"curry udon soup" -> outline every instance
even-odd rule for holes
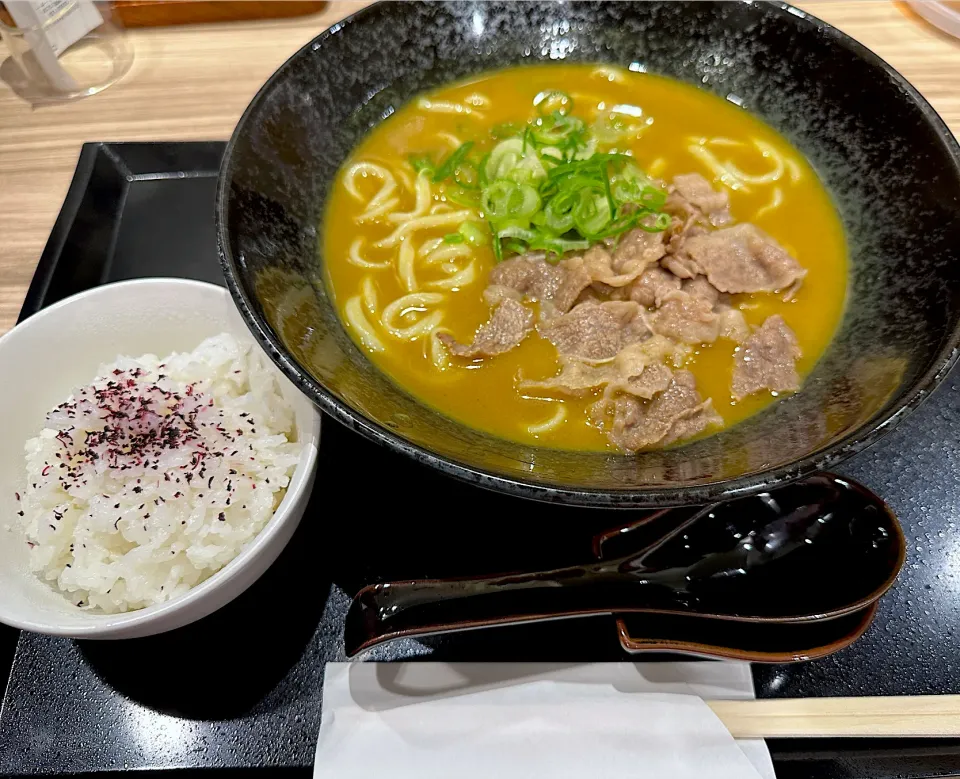
[[[423,94],[370,132],[339,173],[326,213],[324,257],[328,283],[347,330],[374,363],[420,400],[467,425],[513,440],[569,449],[637,451],[709,434],[756,413],[786,393],[795,392],[828,345],[842,315],[847,279],[846,247],[840,222],[826,190],[802,156],[774,131],[740,108],[705,92],[662,77],[591,65],[544,65],[498,71]]]

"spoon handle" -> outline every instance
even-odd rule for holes
[[[355,597],[346,620],[345,642],[348,656],[400,635],[426,635],[489,626],[608,613],[619,610],[635,611],[651,603],[644,590],[655,600],[663,589],[651,584],[645,589],[642,576],[627,578],[617,574],[615,565],[599,563],[540,572],[467,579],[410,581],[367,586]]]

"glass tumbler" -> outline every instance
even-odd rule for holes
[[[89,0],[7,0],[0,9],[0,35],[11,57],[0,65],[0,76],[22,97],[33,102],[69,100],[94,94],[119,80],[130,68],[133,60],[133,51],[121,25],[115,18],[108,3]]]
[[[955,37],[960,38],[960,0],[908,0],[908,4],[922,17],[935,26]]]

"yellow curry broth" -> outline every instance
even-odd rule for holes
[[[502,70],[432,92],[427,98],[470,108],[459,113],[436,113],[413,101],[375,129],[358,147],[351,161],[370,161],[411,174],[408,155],[432,152],[434,159],[449,154],[461,141],[476,140],[478,150],[494,145],[489,129],[504,122],[522,124],[534,115],[533,98],[543,90],[561,88],[575,98],[573,113],[591,124],[599,112],[622,106],[638,108],[628,120],[637,126],[637,137],[616,149],[631,152],[646,171],[665,180],[679,173],[698,172],[720,185],[695,139],[720,163],[732,162],[744,173],[756,177],[776,171],[770,147],[789,162],[777,180],[729,189],[732,213],[737,221],[752,222],[781,242],[809,272],[801,289],[789,303],[771,294],[735,296],[749,323],[759,325],[768,316],[779,312],[796,334],[804,355],[798,366],[802,376],[809,372],[832,339],[843,312],[848,270],[843,230],[828,194],[801,155],[776,132],[740,108],[696,88],[661,77],[587,65],[547,65]],[[404,342],[376,329],[385,349],[369,355],[395,382],[441,412],[475,428],[518,441],[571,449],[608,449],[604,434],[587,423],[587,411],[595,397],[562,401],[567,413],[562,424],[543,434],[527,430],[554,417],[559,400],[525,398],[517,391],[517,377],[537,379],[555,375],[559,369],[555,347],[535,334],[509,353],[479,361],[454,361],[443,371],[431,361],[430,338]],[[332,191],[324,231],[324,257],[329,286],[342,316],[346,302],[372,283],[380,308],[408,292],[394,266],[383,269],[360,268],[348,261],[351,246],[359,236],[364,239],[364,259],[381,263],[396,257],[396,251],[373,247],[397,226],[381,221],[355,222],[381,184],[372,177],[359,181],[363,202],[349,195],[341,177]],[[695,374],[701,395],[711,398],[727,425],[736,423],[776,400],[771,393],[758,394],[738,403],[729,396],[735,343],[723,339],[695,350],[685,366]],[[441,327],[468,344],[491,310],[481,295],[495,258],[487,246],[472,250],[480,270],[475,281],[450,294]],[[414,195],[398,185],[399,209],[413,209]],[[417,241],[454,232],[452,227],[417,232]],[[485,98],[481,107],[470,106],[471,95]],[[432,280],[429,270],[417,276],[420,284]]]

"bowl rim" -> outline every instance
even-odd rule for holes
[[[14,628],[50,635],[75,638],[115,638],[152,623],[163,620],[202,601],[215,591],[222,589],[248,569],[259,555],[281,531],[304,492],[311,484],[317,461],[321,422],[320,413],[315,413],[311,420],[309,441],[305,441],[301,455],[281,503],[261,531],[227,564],[184,594],[166,602],[136,610],[114,614],[83,612],[89,623],[85,625],[63,626],[47,620],[21,619],[9,617],[5,612],[4,602],[0,598],[0,622]],[[223,287],[208,282],[174,277],[146,277],[102,284],[69,296],[34,313],[0,337],[0,350],[10,341],[27,336],[32,323],[62,315],[78,303],[92,299],[126,294],[127,290],[137,287],[170,287],[173,294],[184,289],[196,289],[230,303],[230,293]],[[133,635],[146,635],[136,631]]]
[[[947,336],[928,368],[916,381],[901,403],[836,441],[790,463],[749,473],[738,477],[677,486],[613,489],[596,489],[523,481],[479,468],[455,458],[437,454],[384,427],[337,398],[288,355],[265,321],[258,316],[237,271],[237,260],[230,247],[227,213],[229,183],[227,174],[239,139],[252,114],[259,108],[285,74],[308,52],[322,49],[323,43],[376,13],[381,13],[394,4],[379,0],[331,25],[292,54],[259,89],[241,116],[226,147],[218,174],[215,214],[218,249],[224,279],[242,317],[260,345],[283,372],[325,413],[371,440],[432,467],[445,474],[486,489],[543,502],[606,508],[638,508],[710,503],[781,486],[821,470],[828,469],[877,442],[917,408],[936,389],[960,358],[960,326]],[[960,143],[934,108],[910,82],[880,56],[850,36],[821,19],[786,2],[775,1],[763,4],[785,22],[816,30],[887,76],[917,107],[952,159],[956,176],[960,180]]]

